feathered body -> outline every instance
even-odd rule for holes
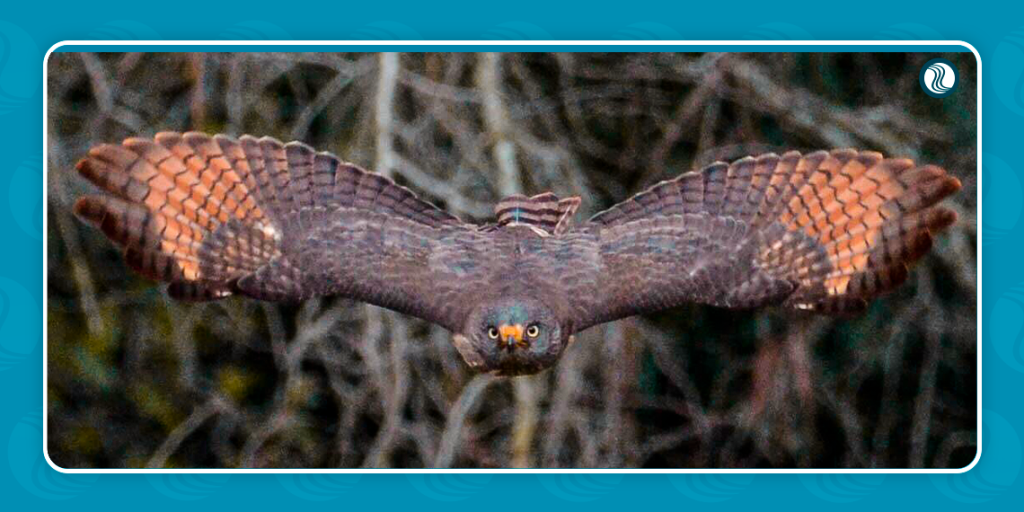
[[[828,312],[852,312],[863,308],[867,300],[904,282],[909,266],[931,248],[932,234],[954,223],[954,213],[936,204],[961,186],[940,168],[853,150],[748,157],[729,164],[718,163],[659,184],[583,222],[573,223],[580,198],[561,199],[550,193],[505,198],[495,207],[496,223],[481,227],[463,222],[389,180],[300,143],[283,144],[273,139],[162,133],[152,139],[128,139],[121,145],[98,145],[78,165],[81,174],[110,194],[82,197],[75,211],[124,248],[127,264],[150,278],[170,283],[169,295],[184,300],[211,300],[237,293],[264,300],[300,300],[317,295],[340,295],[419,317],[452,330],[459,353],[475,368],[509,375],[537,372],[555,363],[574,333],[600,323],[693,301],[738,309],[772,305]]]

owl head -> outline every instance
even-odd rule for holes
[[[493,301],[485,301],[474,308],[471,314],[467,316],[462,332],[455,335],[454,344],[467,363],[476,371],[493,373],[503,376],[511,376],[537,373],[551,366],[556,362],[571,339],[570,332],[561,323],[550,307],[538,300],[527,297],[504,297]]]

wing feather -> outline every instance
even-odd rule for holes
[[[585,306],[591,313],[582,326],[691,302],[742,308],[777,305],[828,312],[846,312],[860,308],[869,300],[896,287],[907,278],[909,267],[929,251],[934,235],[954,224],[957,215],[937,203],[960,188],[960,182],[935,165],[919,166],[909,159],[887,159],[875,152],[844,149],[803,154],[795,152],[747,157],[728,164],[719,162],[657,185],[591,218],[586,228],[598,234],[602,261],[600,293]]]
[[[457,246],[471,253],[484,235],[388,179],[298,142],[284,144],[272,138],[212,136],[195,133],[158,133],[153,139],[131,138],[118,145],[104,144],[93,148],[77,167],[82,175],[107,193],[82,197],[74,209],[81,218],[99,228],[113,242],[124,249],[126,264],[148,278],[169,283],[169,295],[181,300],[211,300],[239,293],[266,300],[298,300],[317,294],[337,294],[413,314],[450,326],[450,311],[437,305],[437,295],[454,294],[459,282],[450,265],[436,261],[436,255]]]

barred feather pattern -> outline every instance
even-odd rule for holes
[[[933,235],[955,223],[955,212],[937,203],[961,188],[959,181],[934,165],[919,166],[909,159],[885,158],[877,152],[842,149],[806,154],[792,152],[744,158],[730,164],[719,162],[657,185],[593,217],[590,222],[601,227],[606,270],[628,277],[605,284],[614,305],[599,321],[694,300],[729,307],[752,307],[774,304],[825,312],[846,313],[860,311],[868,300],[901,284],[907,278],[909,266],[930,250]],[[644,276],[627,270],[632,268],[643,268]]]
[[[417,198],[412,192],[387,179],[297,142],[284,144],[272,138],[214,136],[193,132],[183,134],[163,132],[151,139],[129,138],[119,145],[107,144],[96,146],[77,165],[78,172],[108,194],[83,196],[75,205],[76,215],[99,229],[124,250],[127,266],[150,278],[169,283],[168,292],[173,298],[196,301],[215,299],[239,292],[265,299],[302,298],[302,272],[281,255],[339,208],[355,208],[401,216],[425,226],[460,223],[455,217]]]
[[[737,308],[777,305],[817,311],[846,313],[860,310],[868,300],[904,282],[910,265],[929,251],[933,234],[953,224],[957,216],[938,202],[961,187],[959,182],[938,167],[851,150],[748,157],[729,164],[720,162],[656,185],[579,225],[572,222],[581,199],[547,193],[506,197],[495,206],[496,223],[481,227],[466,224],[384,177],[297,142],[284,144],[272,138],[210,136],[198,133],[158,133],[153,139],[129,138],[119,145],[97,145],[77,166],[80,173],[106,193],[81,197],[74,211],[124,249],[126,265],[151,278],[169,283],[168,293],[176,299],[202,301],[240,294],[262,300],[291,301],[332,294],[413,315],[453,331],[458,351],[474,369],[508,375],[534,373],[555,363],[574,333],[597,324],[692,302]],[[557,336],[526,350],[510,351],[495,344],[486,332],[484,316],[499,311],[536,315]]]
[[[497,220],[497,226],[524,225],[536,227],[545,233],[552,235],[559,235],[567,233],[572,227],[572,219],[581,202],[580,197],[572,197],[561,199],[550,191],[530,197],[519,195],[514,195],[504,198],[495,206],[494,213]]]
[[[211,136],[194,133],[159,133],[152,139],[131,138],[118,145],[97,145],[78,165],[79,172],[106,193],[81,197],[74,211],[124,249],[126,264],[146,276],[169,283],[169,295],[182,300],[210,300],[238,293],[264,300],[299,300],[316,295],[339,295],[408,313],[457,331],[475,305],[510,297],[535,297],[556,312],[568,334],[602,322],[692,302],[737,308],[777,305],[826,312],[850,313],[907,279],[908,267],[930,250],[933,235],[956,222],[954,212],[938,203],[961,186],[940,167],[850,149],[741,158],[731,164],[719,162],[656,185],[576,226],[572,221],[581,199],[550,194],[505,197],[495,208],[496,223],[482,227],[468,225],[384,177],[297,142],[284,144],[272,138]]]

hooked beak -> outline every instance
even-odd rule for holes
[[[504,324],[499,327],[500,337],[505,348],[510,349],[516,346],[522,346],[523,342],[523,334],[524,330],[521,324],[510,325]]]

